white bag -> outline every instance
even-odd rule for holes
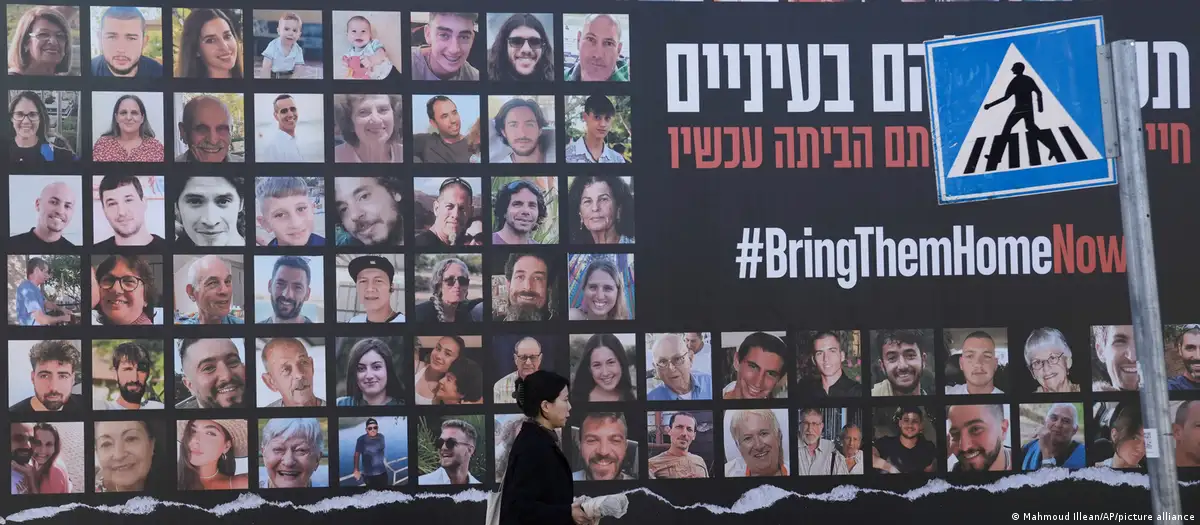
[[[502,484],[496,491],[488,493],[487,501],[485,525],[499,525],[500,521],[500,513],[502,486]]]

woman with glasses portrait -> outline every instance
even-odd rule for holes
[[[22,91],[11,98],[9,105],[10,118],[13,129],[13,140],[9,144],[9,162],[27,167],[70,162],[76,160],[76,156],[63,139],[50,133],[50,120],[46,105],[41,96],[32,91]]]
[[[1031,375],[1038,384],[1035,393],[1051,393],[1080,392],[1080,385],[1070,380],[1069,374],[1072,363],[1072,355],[1071,350],[1064,336],[1059,330],[1047,327],[1034,330],[1025,342],[1024,356]]]
[[[72,50],[73,44],[67,19],[56,7],[46,6],[35,6],[25,12],[18,21],[12,33],[12,39],[9,46],[8,71],[9,75],[40,76],[66,75],[70,73],[72,62]]]
[[[96,307],[94,320],[101,325],[147,325],[154,324],[155,310],[159,302],[159,292],[156,288],[153,273],[148,262],[139,256],[113,255],[105,259],[96,267],[95,275],[99,293],[99,301]]]
[[[470,310],[482,302],[483,298],[469,299],[468,295],[471,277],[468,265],[459,258],[448,257],[439,261],[433,270],[430,281],[431,293],[430,299],[417,305],[415,309],[415,322],[465,323],[473,321]]]

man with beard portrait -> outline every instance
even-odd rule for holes
[[[554,52],[551,41],[541,22],[535,15],[527,13],[516,13],[509,17],[499,29],[488,54],[488,71],[490,80],[507,82],[514,81],[554,81]]]
[[[921,348],[921,336],[913,331],[896,331],[892,332],[879,332],[874,335],[880,368],[886,377],[874,385],[871,392],[871,396],[905,396],[928,395],[920,383],[926,361],[927,349]]]
[[[341,231],[337,234],[336,245],[341,246],[402,246],[404,241],[403,228],[403,217],[400,207],[403,195],[395,184],[396,179],[387,177],[335,177],[335,207]]]
[[[589,413],[579,425],[579,454],[584,463],[584,468],[573,473],[572,478],[577,481],[592,480],[629,480],[635,478],[621,469],[627,453],[627,426],[625,418],[621,413]]]
[[[119,388],[119,394],[116,399],[111,401],[97,398],[94,403],[94,408],[100,410],[121,410],[160,409],[164,408],[163,402],[153,399],[148,387],[148,382],[152,361],[149,351],[134,341],[128,341],[117,346],[111,360]]]
[[[301,313],[303,306],[310,296],[311,292],[311,269],[306,259],[298,256],[281,256],[275,262],[271,279],[266,286],[271,300],[273,315],[260,321],[259,324],[313,323],[314,321]]]
[[[1168,390],[1200,390],[1200,326],[1190,324],[1185,331],[1177,336],[1175,340],[1175,347],[1182,363],[1183,373],[1168,380]]]
[[[437,198],[433,204],[434,223],[429,228],[416,234],[414,240],[417,247],[425,248],[457,246],[463,245],[466,240],[464,234],[468,225],[468,218],[473,206],[473,190],[468,182],[461,178],[455,177],[444,180],[440,185]]]
[[[1011,471],[1012,459],[1012,450],[1006,443],[1009,424],[1003,405],[958,405],[947,407],[947,417],[949,425],[948,436],[948,455],[957,460],[950,469],[952,472],[973,471]]]
[[[239,408],[243,406],[245,393],[245,367],[236,345],[229,339],[184,339],[179,342],[178,352],[183,374],[183,384],[192,395],[176,404],[176,408]]]
[[[505,275],[508,293],[507,305],[503,307],[496,305],[493,314],[493,321],[542,321],[554,319],[554,312],[549,306],[549,299],[554,292],[554,275],[542,256],[528,253],[510,254],[505,266]],[[482,308],[481,303],[476,309]]]
[[[669,448],[665,451],[648,459],[649,479],[710,478],[708,468],[703,458],[689,451],[691,444],[695,441],[697,432],[697,420],[693,414],[686,412],[674,412],[668,420],[668,434],[670,438]]]
[[[86,410],[84,396],[72,393],[76,375],[80,371],[81,353],[74,342],[62,340],[37,341],[30,350],[29,357],[32,370],[30,376],[36,394],[13,405],[10,410],[18,414],[29,414],[35,412],[61,412],[69,414],[81,414]]]

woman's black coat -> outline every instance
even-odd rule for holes
[[[523,424],[509,451],[509,467],[504,478],[499,522],[503,525],[575,525],[570,512],[574,496],[570,466],[551,432],[535,422],[528,421]]]

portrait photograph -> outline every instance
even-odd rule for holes
[[[728,410],[724,412],[723,427],[727,433],[724,443],[724,477],[790,477],[790,455],[791,445],[790,428],[787,409],[778,408],[768,409],[754,409]]]
[[[83,102],[80,92],[56,90],[10,90],[9,95],[10,124],[13,130],[9,147],[9,163],[16,167],[39,169],[54,166],[68,166],[81,159],[82,138],[79,132],[81,106]]]
[[[631,320],[635,319],[635,304],[634,295],[635,285],[634,254],[621,254],[569,254],[567,263],[569,320],[576,321],[596,321]]]
[[[394,247],[404,246],[405,209],[404,204],[407,182],[395,176],[372,176],[368,177],[338,177],[334,179],[335,210],[337,214],[335,225],[335,244],[340,247],[365,247],[369,246]]]
[[[1200,390],[1200,324],[1187,324],[1185,325],[1165,325],[1164,330],[1166,368],[1169,390]]]
[[[238,338],[204,338],[200,339],[176,339],[173,346],[174,378],[174,397],[176,409],[208,409],[241,408],[250,404],[245,386],[248,374],[244,339]]]
[[[165,158],[164,94],[156,92],[92,92],[92,161],[97,162],[163,162]]]
[[[789,333],[797,348],[797,384],[802,398],[815,399],[830,397],[863,397],[862,376],[862,332],[855,330],[807,330]]]
[[[492,403],[497,404],[516,404],[515,389],[517,379],[522,379],[539,370],[559,372],[556,360],[562,349],[562,337],[554,335],[522,335],[504,334],[491,337],[490,352],[491,364],[487,381],[492,385]]]
[[[1085,421],[1089,416],[1083,403],[1075,402],[1060,402],[1056,403],[1020,404],[1018,410],[1020,421],[1020,449],[1013,458],[1014,470],[1031,471],[1041,468],[1052,468],[1059,467],[1073,470],[1089,467],[1085,443],[1086,429]]]
[[[9,193],[9,249],[30,250],[74,251],[83,244],[83,224],[81,206],[82,177],[77,175],[10,175],[8,179]]]
[[[633,178],[626,176],[602,175],[568,176],[568,191],[567,236],[570,244],[633,244],[635,240],[635,212]]]
[[[875,407],[872,413],[873,437],[871,444],[872,466],[876,474],[936,473],[941,471],[938,455],[939,423],[933,407],[914,405]]]
[[[559,188],[557,177],[510,177],[492,176],[491,181],[491,196],[493,212],[490,241],[494,245],[539,244],[557,244],[559,240]]]
[[[420,323],[467,323],[481,321],[484,287],[482,254],[474,253],[454,254],[424,254],[416,256],[414,271],[414,308],[413,321]]]
[[[174,255],[173,289],[175,317],[174,324],[183,325],[210,324],[245,324],[244,263],[242,255],[222,254],[218,255]]]
[[[1023,355],[1021,359],[1022,366],[1010,368],[1015,385],[1023,385],[1021,391],[1044,394],[1080,392],[1082,387],[1091,385],[1092,375],[1088,353],[1090,340],[1088,331],[1063,331],[1053,327],[1044,326],[1009,329],[1016,339],[1015,343],[1023,345],[1020,350]],[[1082,349],[1077,360],[1071,349]],[[1171,340],[1164,337],[1168,347]]]
[[[1013,452],[1011,446],[1012,426],[1010,422],[1010,406],[1006,404],[973,404],[971,405],[951,405],[946,407],[947,472],[986,471],[1013,471]]]
[[[383,80],[396,81],[400,80],[404,54],[402,43],[404,28],[402,12],[376,11],[336,11],[332,14],[333,78],[337,80]]]
[[[116,254],[112,255],[91,255],[90,270],[94,276],[92,293],[97,296],[92,308],[91,324],[113,326],[144,325],[163,325],[165,319],[163,288],[166,274],[162,254],[144,255]]]
[[[177,175],[167,180],[168,203],[174,207],[175,215],[174,234],[174,248],[195,249],[201,247],[244,247],[246,243],[246,203],[249,194],[240,175],[210,176]]]
[[[91,77],[123,77],[160,78],[164,76],[164,29],[163,8],[157,7],[108,6],[93,6],[90,10],[91,30],[91,56],[89,69]]]
[[[489,163],[556,163],[556,134],[555,97],[551,95],[525,95],[513,96],[491,95],[487,97],[488,117]]]
[[[452,177],[448,178],[432,177],[415,177],[413,184],[414,242],[417,247],[425,250],[448,249],[452,247],[483,244],[485,235],[483,227],[482,202],[487,198],[480,177]]]
[[[713,400],[713,384],[712,369],[713,365],[712,334],[705,333],[649,333],[645,335],[646,400],[654,401],[699,400]]]
[[[438,417],[424,416],[417,418],[417,453],[419,470],[417,486],[469,485],[481,485],[480,478],[485,478],[487,467],[486,416],[478,414],[464,415],[450,415]]]
[[[377,415],[373,416],[338,417],[339,486],[361,488],[372,490],[406,486],[409,480],[408,416]]]
[[[1178,467],[1193,469],[1200,466],[1200,434],[1195,431],[1200,425],[1200,403],[1195,400],[1187,401],[1171,401],[1168,411],[1174,422],[1172,426],[1172,436],[1175,442],[1175,460]]]
[[[287,255],[283,256],[254,256],[254,288],[256,324],[276,324],[293,323],[308,324],[325,322],[325,297],[324,258],[320,256]]]
[[[166,245],[166,181],[164,176],[156,176],[110,175],[101,176],[95,175],[91,177],[93,241],[96,251],[110,252],[118,249],[151,252],[161,252]]]
[[[327,396],[325,339],[312,337],[271,337],[256,339],[257,369],[259,373],[256,390],[257,406],[261,408],[308,407],[327,406]]]
[[[94,493],[139,493],[165,491],[176,484],[172,480],[176,460],[165,422],[161,420],[126,420],[122,421],[95,421],[93,434],[95,480]]]
[[[623,413],[613,412],[589,411],[585,413],[573,414],[568,424],[570,443],[573,453],[568,455],[574,481],[634,480],[639,479],[639,441],[630,435],[627,416]]]
[[[789,374],[795,349],[784,331],[769,332],[726,332],[721,334],[723,368],[726,372],[721,393],[722,399],[787,399],[789,386]]]
[[[324,163],[325,137],[324,96],[319,93],[255,93],[255,161],[259,163]]]
[[[83,308],[81,281],[82,261],[79,255],[45,254],[25,254],[21,255],[9,255],[7,259],[8,275],[8,324],[22,326],[60,326],[81,324],[81,315]],[[91,305],[98,303],[98,297],[93,293]]]
[[[481,129],[481,115],[479,97],[475,95],[433,95],[417,94],[412,96],[413,120],[412,124],[413,142],[413,163],[481,163],[481,133],[488,133]]]
[[[243,9],[191,8],[177,7],[172,9],[172,35],[175,78],[240,79],[245,77],[243,39]]]
[[[482,337],[477,335],[445,335],[441,336],[416,336],[413,356],[415,401],[417,405],[483,404],[484,388],[483,367],[487,356],[483,346]]]
[[[863,422],[861,409],[842,407],[807,407],[797,410],[797,454],[796,475],[803,476],[859,475],[864,474],[863,455]]]
[[[334,163],[404,163],[403,137],[404,133],[404,96],[395,94],[334,94],[333,99],[334,121]]]
[[[647,449],[648,459],[647,472],[649,479],[697,479],[717,477],[713,470],[715,465],[714,424],[712,411],[653,411],[647,413]]]
[[[151,339],[122,340],[118,339],[98,339],[91,342],[92,384],[92,410],[146,410],[163,409],[166,403],[165,362],[166,351],[163,340]]]
[[[632,333],[599,333],[595,334],[573,334],[569,335],[570,398],[576,406],[585,406],[596,403],[632,401],[638,399],[639,383],[636,364],[637,354],[637,335]]]
[[[1131,398],[1121,401],[1096,401],[1092,403],[1092,420],[1096,424],[1088,431],[1091,435],[1086,449],[1088,465],[1128,471],[1145,472],[1147,468],[1146,453],[1145,426],[1139,399]]]
[[[553,13],[487,13],[487,78],[493,82],[552,82],[556,80],[555,46],[558,41],[556,37]]]
[[[7,365],[9,410],[15,418],[41,412],[58,412],[64,414],[82,415],[87,411],[86,400],[82,394],[83,386],[82,354],[83,347],[80,340],[9,340]]]
[[[405,406],[410,404],[408,381],[411,377],[406,362],[411,361],[403,336],[381,336],[377,337],[336,337],[336,364],[334,392],[337,407],[383,406]]]
[[[1137,357],[1137,348],[1132,325],[1101,325],[1091,327],[1091,343],[1094,353],[1092,360],[1092,391],[1097,392],[1138,391],[1141,380]]]
[[[934,392],[935,366],[934,329],[904,329],[900,330],[870,330],[870,350],[872,386],[871,393],[873,397],[930,395]]]
[[[949,355],[942,358],[945,369],[945,395],[957,395],[1004,394],[1006,390],[1011,390],[1008,369],[1008,330],[1004,328],[983,328],[951,329],[943,329],[944,347]]]
[[[563,13],[563,32],[564,80],[575,82],[630,82],[629,66],[631,58],[630,33],[630,18],[628,14],[584,13]]]
[[[278,177],[259,177],[255,179],[255,204],[256,208],[255,245],[261,247],[319,247],[325,245],[325,178],[318,176],[303,177],[293,176]]]
[[[10,38],[8,50],[8,75],[13,76],[80,76],[80,60],[81,44],[79,7],[29,4],[7,4],[6,9],[8,34]]]
[[[406,323],[405,308],[405,291],[404,254],[337,254],[335,258],[336,314],[338,323]]]
[[[245,489],[249,488],[248,420],[216,419],[176,420],[176,439],[178,446],[178,456],[177,489],[181,491],[202,490],[224,490]]]
[[[230,163],[244,162],[246,150],[244,98],[243,93],[176,93],[173,100],[176,132],[173,149],[175,162]]]
[[[498,322],[534,322],[560,319],[564,316],[563,305],[559,304],[560,291],[563,284],[561,260],[551,256],[544,250],[529,250],[490,258],[488,264],[492,290],[492,320]]]
[[[62,494],[83,493],[85,486],[84,474],[85,454],[84,422],[52,422],[14,421],[10,423],[11,438],[11,495],[40,494]]]
[[[632,163],[631,124],[631,115],[632,111],[631,98],[626,96],[589,95],[591,96],[565,96],[565,117],[567,121],[567,144],[565,149],[566,163]]]
[[[412,12],[408,29],[411,39],[412,81],[477,81],[481,79],[480,69],[486,69],[487,45],[478,35],[482,21],[478,13],[446,12]]]
[[[324,62],[323,39],[325,28],[321,10],[295,10],[257,9],[252,11],[252,35],[253,77],[257,79],[302,79],[317,80],[322,79]]]
[[[259,488],[267,489],[272,488],[327,488],[330,484],[329,457],[329,422],[327,418],[275,418],[258,420],[259,444],[260,449],[258,470]]]

